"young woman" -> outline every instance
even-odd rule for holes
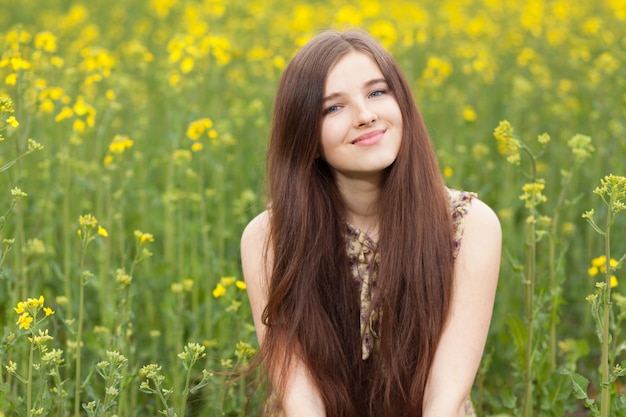
[[[499,269],[501,242],[500,225],[492,210],[470,193],[445,188],[430,140],[404,75],[389,54],[369,36],[358,31],[321,33],[303,47],[287,67],[278,86],[267,163],[269,208],[251,221],[241,236],[242,265],[261,350],[260,357],[274,390],[266,405],[266,415],[292,417],[452,417],[474,415],[469,396],[488,333]]]

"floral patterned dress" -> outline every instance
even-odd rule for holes
[[[361,309],[360,322],[360,327],[362,343],[362,359],[366,361],[377,348],[380,338],[380,312],[376,309],[371,309],[371,304],[376,288],[376,282],[378,274],[379,255],[376,251],[376,243],[365,233],[346,222],[345,240],[346,248],[352,278],[357,283],[360,295],[360,305]],[[454,259],[457,256],[460,248],[463,231],[463,220],[469,209],[472,200],[476,195],[470,192],[459,191],[446,188],[454,227]],[[266,404],[265,417],[283,417],[276,396],[272,395]],[[465,416],[476,416],[470,399],[468,398],[465,405]]]

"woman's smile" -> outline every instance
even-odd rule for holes
[[[361,135],[352,141],[351,144],[359,146],[369,146],[374,145],[378,143],[384,138],[385,130],[374,130],[376,131],[369,132]]]

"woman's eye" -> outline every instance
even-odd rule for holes
[[[339,110],[340,107],[337,105],[333,105],[328,107],[323,111],[323,113],[324,115],[329,114],[338,110]]]
[[[387,92],[386,91],[381,89],[382,90],[377,90],[373,91],[370,95],[370,97],[378,97],[383,95]]]

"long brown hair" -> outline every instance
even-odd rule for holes
[[[361,416],[384,417],[421,416],[423,396],[432,361],[448,312],[452,294],[453,250],[451,223],[446,194],[432,145],[406,79],[392,57],[370,36],[359,31],[341,32],[328,31],[317,36],[300,49],[283,74],[276,93],[273,124],[267,159],[268,189],[271,204],[269,248],[273,261],[263,321],[267,327],[261,357],[279,393],[284,391],[285,377],[291,358],[296,357],[306,365],[323,399],[328,417]],[[403,136],[397,160],[386,170],[379,203],[379,241],[380,264],[374,305],[380,306],[382,315],[380,348],[368,360],[362,360],[359,321],[360,308],[356,285],[350,277],[345,249],[345,208],[328,164],[319,156],[323,91],[328,71],[341,57],[352,51],[364,52],[377,63],[400,107],[403,119]]]

